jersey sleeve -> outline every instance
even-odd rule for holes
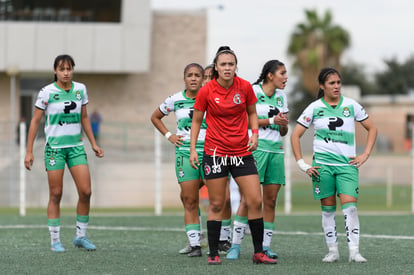
[[[311,105],[309,105],[302,113],[297,120],[297,124],[298,123],[307,128],[310,126],[313,120],[313,106]]]
[[[45,110],[47,107],[48,102],[49,98],[49,94],[47,92],[45,88],[43,88],[43,89],[39,91],[35,104],[35,108],[36,107],[40,109]]]
[[[247,106],[254,104],[256,104],[257,100],[257,98],[255,92],[254,92],[252,87],[249,82],[248,85],[245,85],[246,93],[246,100]]]
[[[169,113],[174,111],[174,101],[172,96],[169,96],[159,107],[160,111],[165,115],[167,116]]]
[[[357,102],[354,103],[355,120],[359,122],[360,122],[368,118],[368,115],[365,110],[364,107]]]
[[[289,111],[287,98],[285,93],[282,94],[282,95],[284,102],[284,106],[282,112],[283,113],[288,113]]]
[[[82,106],[88,104],[89,102],[87,90],[86,86],[84,86],[83,89],[83,95],[82,102]]]
[[[196,98],[193,108],[200,111],[205,112],[207,107],[207,96],[209,91],[208,87],[208,84],[204,86],[198,91]]]

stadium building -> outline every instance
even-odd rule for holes
[[[38,91],[53,80],[53,63],[56,56],[64,53],[72,55],[76,64],[73,80],[87,84],[89,98],[88,113],[97,110],[103,117],[101,146],[106,150],[106,157],[95,167],[91,165],[93,186],[99,183],[99,189],[93,190],[92,204],[100,206],[133,206],[150,205],[154,195],[152,169],[144,166],[141,174],[139,162],[153,163],[152,150],[141,155],[139,149],[153,148],[154,131],[149,119],[153,111],[167,96],[183,89],[183,70],[186,64],[196,62],[206,65],[206,37],[207,19],[205,10],[187,11],[151,11],[150,0],[93,0],[88,1],[78,0],[58,1],[0,0],[0,119],[1,167],[0,201],[2,205],[16,205],[18,186],[18,161],[15,130],[20,120],[30,121]],[[27,202],[29,206],[46,205],[48,191],[42,160],[42,151],[35,161],[36,166],[28,175],[30,197]],[[62,205],[72,205],[76,195],[73,183],[64,181],[71,191],[63,193]],[[180,204],[175,181],[171,193],[163,196],[164,204]],[[175,129],[175,120],[167,119],[168,126]],[[41,148],[43,141],[39,138],[36,144]],[[131,155],[135,158],[132,162],[125,158]],[[138,154],[143,159],[135,159]],[[142,194],[142,198],[137,198],[137,194]],[[37,133],[42,135],[42,128]],[[168,193],[168,186],[163,190]],[[86,141],[86,148],[90,147]]]

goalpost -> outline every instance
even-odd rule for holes
[[[283,145],[284,143],[285,161],[285,187],[284,189],[285,193],[284,210],[285,214],[290,214],[292,210],[292,202],[291,200],[292,196],[291,189],[292,191],[291,170],[291,164],[292,154],[290,142],[290,129],[288,129],[288,133],[284,138]]]
[[[412,190],[411,199],[411,213],[414,214],[414,125],[411,121],[410,125],[411,127],[411,169],[412,173],[411,178],[411,186]]]
[[[161,136],[157,129],[154,126],[154,141],[155,171],[155,215],[159,216],[162,215],[162,196],[161,192],[162,176],[162,167],[161,155],[162,157],[161,150]]]
[[[26,216],[26,170],[24,165],[24,161],[26,148],[26,126],[25,122],[20,122],[19,127],[20,134],[19,137],[20,144],[19,147],[20,151],[19,156],[20,154],[19,169],[19,212],[20,216]]]

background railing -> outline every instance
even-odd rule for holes
[[[134,208],[181,207],[181,202],[179,198],[179,187],[176,181],[174,165],[174,147],[156,131],[150,122],[144,124],[116,122],[104,122],[101,126],[101,134],[98,142],[105,152],[105,156],[102,160],[95,157],[90,147],[89,142],[85,140],[85,147],[88,154],[92,180],[92,207],[101,208]],[[360,205],[368,210],[381,210],[412,211],[412,156],[411,151],[397,154],[390,152],[375,150],[368,160],[360,170]],[[0,207],[19,207],[20,180],[21,176],[20,166],[19,147],[16,142],[11,143],[9,136],[10,125],[6,123],[0,123]],[[318,202],[313,201],[310,179],[298,169],[292,155],[286,153],[286,164],[288,180],[291,184],[283,188],[280,194],[278,202],[278,209],[287,213],[308,210],[307,205],[312,205],[312,209],[318,209]],[[41,208],[46,207],[48,199],[48,187],[43,158],[43,137],[36,140],[34,149],[35,161],[32,171],[28,172],[24,171],[26,180],[25,206],[33,208]],[[77,195],[75,186],[69,172],[65,171],[64,182],[64,192],[62,200],[62,207],[75,207],[77,199]],[[310,154],[312,139],[312,131],[307,131],[302,140],[305,158],[310,164],[311,160]],[[159,153],[155,156],[156,144]]]

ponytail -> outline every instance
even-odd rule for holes
[[[284,66],[284,64],[278,60],[271,60],[267,62],[266,62],[262,69],[261,73],[259,77],[253,84],[254,85],[258,84],[262,82],[264,83],[267,81],[267,77],[268,73],[274,73],[280,66]]]
[[[218,57],[222,54],[232,54],[235,58],[236,66],[238,62],[237,59],[237,57],[234,52],[235,51],[231,50],[229,46],[221,46],[217,51],[214,59],[213,62],[214,65],[217,65],[217,61]],[[215,67],[216,66],[213,66],[212,77],[214,79],[218,78],[218,72]]]

